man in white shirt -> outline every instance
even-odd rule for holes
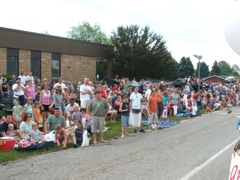
[[[17,79],[16,77],[16,82],[17,83],[13,84],[12,89],[14,92],[14,98],[18,98],[20,102],[20,106],[21,104],[23,107],[24,103],[24,93],[26,89],[25,86],[20,83],[21,79],[18,77]]]
[[[138,91],[139,91],[139,87],[136,87],[135,86],[134,91],[130,96],[130,111],[132,111],[133,115],[133,125],[135,129],[134,128],[134,133],[137,133],[137,129],[135,128],[140,127],[140,129],[141,127],[140,132],[145,132],[142,128],[141,118],[142,114],[142,105],[141,101],[143,97],[142,96]]]
[[[27,78],[24,74],[22,71],[18,77],[21,78],[20,84],[21,83],[23,85],[27,84],[26,83],[26,80]]]
[[[87,78],[84,79],[84,85],[83,83],[80,87],[80,94],[81,108],[83,108],[87,109],[88,104],[90,103],[90,96],[93,94],[92,91],[91,87],[89,85],[89,79]]]
[[[63,82],[62,77],[59,77],[58,80],[58,84],[57,82],[54,86],[55,89],[59,84],[61,87],[63,92],[65,87],[66,88],[67,87]]]
[[[146,100],[148,101],[149,98],[151,94],[152,90],[152,86],[151,84],[147,90],[146,89],[145,96]]]
[[[34,85],[34,77],[32,76],[32,72],[29,72],[29,74],[26,78],[27,81],[32,80],[32,84]]]

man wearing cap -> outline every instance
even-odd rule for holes
[[[13,92],[14,90],[14,94],[13,96],[14,98],[18,98],[20,103],[20,105],[24,106],[22,105],[26,104],[24,102],[24,93],[26,89],[26,87],[20,83],[21,79],[18,77],[17,79],[16,77],[16,82],[12,87]]]
[[[96,136],[97,130],[98,130],[100,137],[100,142],[106,142],[103,137],[104,124],[105,116],[107,116],[108,110],[109,112],[109,107],[107,102],[105,99],[101,98],[101,94],[100,91],[95,91],[94,96],[95,94],[95,98],[92,100],[91,101],[88,106],[88,110],[92,116],[92,120],[91,129],[93,136],[93,144],[96,144],[97,142]]]

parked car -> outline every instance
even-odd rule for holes
[[[236,78],[234,76],[230,76],[225,79],[226,83],[235,83],[236,82]]]
[[[180,88],[186,85],[187,83],[187,79],[181,78],[179,78],[172,83],[173,84],[175,88]]]

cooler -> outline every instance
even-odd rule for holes
[[[5,151],[12,150],[14,147],[15,143],[14,138],[10,137],[0,137],[0,151]]]

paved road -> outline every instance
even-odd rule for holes
[[[64,179],[119,179],[147,179],[170,180],[182,179],[205,180],[211,179],[214,180],[224,180],[228,178],[232,150],[236,140],[240,137],[236,129],[236,124],[240,116],[239,112],[239,108],[235,108],[232,114],[228,115],[221,111],[183,122],[176,126],[168,129],[160,130],[156,130],[142,134],[137,133],[130,137],[113,140],[108,144],[99,144],[95,146],[91,146],[86,148],[70,149],[63,151],[45,154],[40,156],[33,157],[20,161],[20,160],[9,164],[0,166],[0,179],[4,180],[7,179]]]

